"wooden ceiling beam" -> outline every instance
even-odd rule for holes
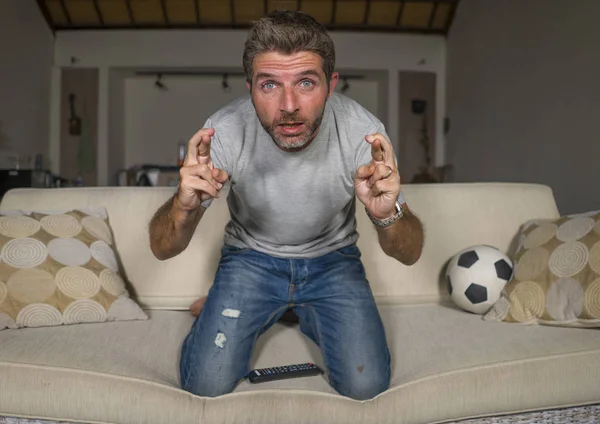
[[[428,24],[428,28],[431,29],[435,18],[438,6],[438,1],[435,1],[431,11],[430,18]]]
[[[403,0],[401,0],[396,19],[396,26],[400,26],[401,21],[403,12],[404,11],[405,1]]]
[[[133,11],[130,0],[125,0],[125,4],[128,12],[128,14],[130,21],[131,24],[135,24],[135,20],[134,16]]]
[[[54,35],[55,29],[53,21],[50,13],[44,0],[36,0],[39,8],[48,26]]]
[[[60,0],[60,3],[66,18],[69,25],[73,24],[72,23],[71,17],[69,13],[64,0]]]
[[[332,8],[330,24],[333,25],[335,25],[335,17],[337,9],[337,0],[333,0],[332,4]]]
[[[265,16],[268,12],[268,0],[264,0],[263,5],[263,13]]]
[[[98,2],[98,0],[93,0],[93,4],[96,12],[98,16],[99,21],[101,25],[104,25],[104,21],[103,16],[100,9]]]
[[[232,25],[235,25],[236,20],[235,19],[235,0],[230,0],[230,17]]]
[[[367,0],[366,2],[365,11],[363,19],[363,25],[367,25],[370,12],[371,0]]]
[[[199,25],[201,21],[200,20],[200,13],[199,0],[193,0],[194,2],[194,6],[196,21],[197,24]]]
[[[160,0],[160,3],[163,16],[165,24],[168,26],[169,26],[169,20],[167,11],[166,6],[165,0]]]
[[[444,34],[447,35],[451,27],[456,11],[458,7],[458,1],[452,5],[449,13],[448,14],[447,19],[444,30]]]

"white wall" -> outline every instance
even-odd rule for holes
[[[54,38],[34,0],[0,0],[0,166],[10,166],[12,161],[6,158],[14,153],[32,157],[32,166],[34,156],[39,153],[48,158],[49,111]]]
[[[227,93],[221,89],[221,78],[209,76],[201,77],[171,77],[162,79],[168,91],[160,91],[154,85],[155,77],[127,78],[125,85],[125,167],[144,164],[177,165],[177,146],[179,142],[187,143],[190,137],[202,126],[209,115],[222,106],[247,92],[242,78],[227,78],[232,91]]]
[[[455,166],[455,181],[521,181],[548,184],[553,188],[561,212],[568,213],[600,209],[600,138],[599,134],[600,102],[600,0],[462,0],[448,41],[448,112],[451,119],[451,128],[448,135],[447,160]]]
[[[116,69],[148,69],[155,70],[168,68],[212,70],[224,71],[231,70],[240,71],[243,47],[246,36],[246,31],[210,31],[206,30],[190,31],[120,31],[102,32],[94,31],[58,33],[54,59],[58,66],[71,66],[74,57],[74,66],[99,67],[101,71],[100,92],[109,93],[109,77],[101,78]],[[384,34],[335,33],[331,34],[336,44],[337,68],[350,71],[382,71],[388,74],[386,96],[379,94],[380,99],[387,97],[387,116],[380,117],[386,125],[392,141],[398,143],[398,92],[398,70],[416,70],[431,71],[437,73],[439,130],[435,137],[439,164],[443,163],[444,140],[441,123],[445,114],[445,41],[443,37]],[[109,151],[109,131],[99,133],[99,184],[105,184],[113,178],[109,173],[111,155]],[[100,94],[99,123],[111,120],[101,116],[110,114],[109,96]],[[54,130],[51,136],[53,146],[59,142]],[[180,134],[172,134],[170,138],[182,137]],[[53,109],[57,106],[53,98]]]
[[[167,87],[167,91],[160,91],[154,84],[157,77],[149,76],[128,78],[125,81],[125,167],[144,164],[173,165],[177,164],[177,148],[179,142],[187,143],[189,139],[204,123],[207,118],[216,110],[238,97],[248,93],[244,78],[236,76],[227,78],[231,91],[225,92],[221,85],[223,78],[218,76],[172,77],[162,77],[161,81]],[[378,81],[360,80],[349,80],[350,89],[344,94],[356,100],[376,115],[378,114]],[[337,85],[336,91],[340,91],[343,83]]]

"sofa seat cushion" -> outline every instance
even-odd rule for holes
[[[0,414],[76,421],[132,424],[257,422],[268,423],[294,422],[309,423],[423,423],[600,402],[600,330],[591,329],[548,327],[484,321],[480,316],[464,312],[449,305],[380,305],[392,355],[392,387],[371,401],[360,402],[342,397],[333,392],[323,377],[284,380],[256,385],[242,382],[234,393],[217,398],[200,398],[179,389],[178,364],[180,346],[193,322],[193,317],[185,311],[148,311],[149,321],[114,322],[0,331]],[[322,365],[322,359],[316,346],[302,335],[296,326],[278,323],[259,339],[252,366],[263,367],[310,361]]]

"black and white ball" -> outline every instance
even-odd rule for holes
[[[504,287],[511,278],[513,273],[513,263],[505,254],[495,247],[484,245],[477,245],[465,249],[456,254],[448,264],[446,272],[447,289],[454,303],[463,309],[476,314],[485,314],[499,298]]]

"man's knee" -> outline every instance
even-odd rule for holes
[[[232,392],[237,384],[236,376],[243,372],[240,360],[225,357],[224,347],[228,341],[223,333],[219,333],[212,344],[206,345],[201,334],[196,334],[192,331],[184,341],[181,352],[179,369],[180,373],[180,384],[182,389],[198,396],[214,397]],[[206,359],[216,357],[221,358],[210,362]]]
[[[216,375],[216,373],[211,373],[208,375],[192,375],[181,373],[181,388],[186,391],[198,396],[209,397],[215,397],[230,393],[235,389],[236,381],[230,380],[226,380],[226,377]]]
[[[197,396],[214,397],[229,393],[233,391],[236,385],[234,370],[230,368],[224,369],[221,366],[213,367],[201,358],[198,357],[198,352],[193,352],[183,349],[180,363],[180,374],[181,388]]]
[[[372,399],[389,388],[390,382],[390,371],[389,364],[377,369],[369,369],[365,366],[358,366],[353,370],[341,378],[339,382],[332,384],[339,394],[357,400],[365,400]]]

